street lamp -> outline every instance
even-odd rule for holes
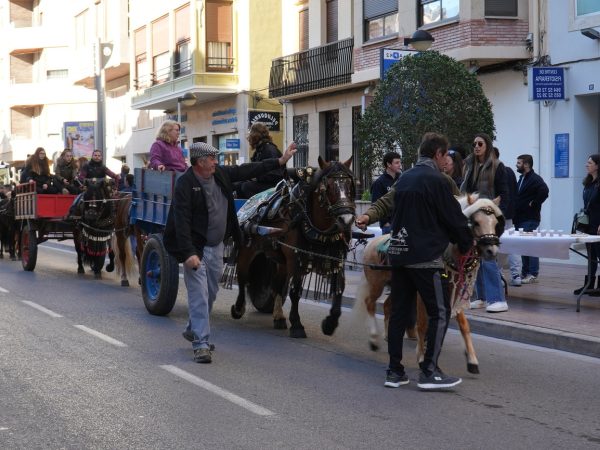
[[[413,33],[412,38],[404,38],[404,45],[406,46],[410,45],[418,51],[425,51],[429,49],[435,40],[433,36],[428,32],[424,30],[418,30]]]
[[[189,92],[186,92],[182,97],[178,97],[177,100],[177,121],[180,125],[181,127],[181,104],[183,103],[184,106],[192,106],[196,103],[197,99],[197,98],[193,93]]]

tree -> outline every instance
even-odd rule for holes
[[[451,146],[465,146],[470,149],[470,144],[475,134],[481,132],[489,134],[493,140],[495,130],[492,107],[475,75],[468,72],[464,65],[449,57],[434,51],[427,51],[404,57],[389,69],[384,80],[380,84],[373,100],[358,124],[358,136],[361,142],[361,162],[363,169],[369,172],[380,166],[384,154],[389,151],[398,149],[402,151],[404,167],[409,167],[416,161],[419,144],[424,133],[432,131],[446,135]]]

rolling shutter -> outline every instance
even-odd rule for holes
[[[363,11],[365,20],[380,16],[386,15],[398,11],[398,0],[364,0],[364,7]]]
[[[485,0],[485,16],[517,17],[518,13],[518,0]]]
[[[327,43],[337,42],[338,38],[338,0],[328,0],[326,4],[327,24]]]

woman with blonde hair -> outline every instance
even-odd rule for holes
[[[36,190],[38,194],[56,194],[60,192],[59,188],[56,184],[54,176],[51,175],[49,166],[49,162],[44,148],[38,147],[28,160],[26,169],[27,177],[27,182],[32,183],[36,182]]]
[[[150,151],[150,159],[149,168],[161,171],[170,170],[181,172],[186,171],[187,165],[182,150],[178,144],[180,132],[180,123],[170,120],[166,120],[161,126],[156,136],[156,140],[152,145]]]
[[[247,137],[250,147],[255,150],[251,158],[251,162],[258,162],[272,158],[279,158],[282,154],[281,152],[273,142],[268,128],[263,122],[255,122],[251,127]],[[283,177],[283,173],[280,167],[253,180],[242,182],[236,186],[236,190],[238,198],[247,199],[258,193],[275,186]]]

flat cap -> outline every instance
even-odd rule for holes
[[[201,142],[191,143],[190,150],[190,158],[199,158],[211,156],[216,156],[221,153],[218,149],[206,143]]]

